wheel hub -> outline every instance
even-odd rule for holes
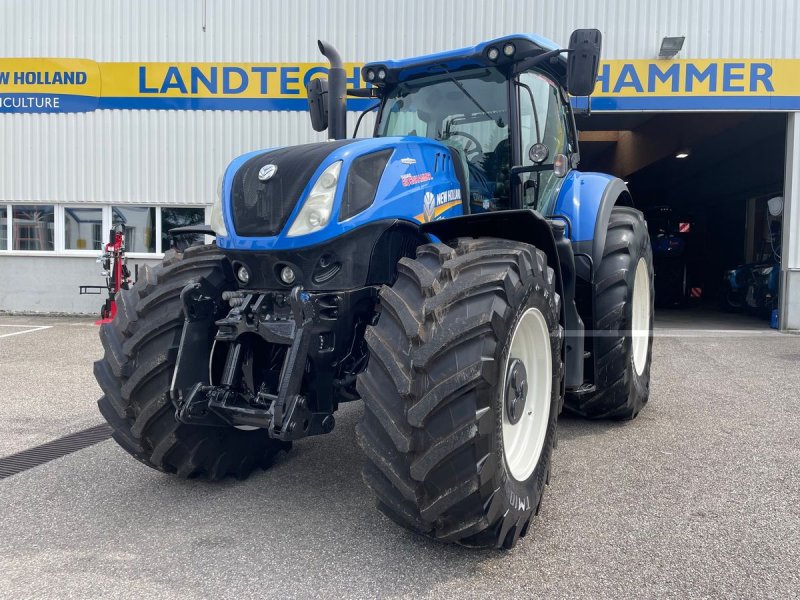
[[[513,359],[509,365],[506,379],[507,383],[505,393],[505,402],[507,414],[510,424],[514,425],[518,423],[524,413],[528,388],[527,372],[524,363],[518,359]]]

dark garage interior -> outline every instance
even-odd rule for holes
[[[777,308],[781,215],[770,215],[769,200],[783,195],[786,117],[783,113],[641,113],[576,115],[581,145],[581,170],[613,173],[627,182],[637,207],[645,212],[653,242],[658,316],[710,321],[728,315],[737,322],[769,326],[773,308]],[[782,203],[772,200],[773,213]]]

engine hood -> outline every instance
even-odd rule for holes
[[[264,150],[243,155],[232,162],[226,170],[221,190],[223,214],[227,235],[218,235],[217,242],[221,248],[247,250],[287,249],[315,245],[344,234],[353,229],[378,220],[399,219],[417,223],[463,214],[462,203],[467,196],[463,161],[456,150],[440,142],[423,137],[409,136],[332,141]],[[289,232],[320,175],[337,161],[341,162],[330,218],[321,229],[304,235],[288,236]]]

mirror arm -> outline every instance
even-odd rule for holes
[[[568,53],[571,51],[567,49],[557,49],[548,51],[525,60],[519,64],[524,65],[523,70],[528,70],[534,66],[549,59],[557,56],[563,53]]]
[[[554,170],[554,164],[551,163],[549,164],[532,165],[526,166],[520,165],[512,167],[509,174],[513,177],[524,173],[541,172],[550,170]]]
[[[378,98],[379,96],[377,88],[372,87],[370,88],[348,88],[346,91],[347,95],[352,97],[371,98]]]

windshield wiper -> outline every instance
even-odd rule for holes
[[[461,91],[488,119],[493,121],[501,128],[505,127],[504,126],[502,119],[498,117],[497,119],[493,118],[471,94],[466,89],[447,69],[443,64],[437,65],[442,68],[447,75],[450,81],[452,81]]]

